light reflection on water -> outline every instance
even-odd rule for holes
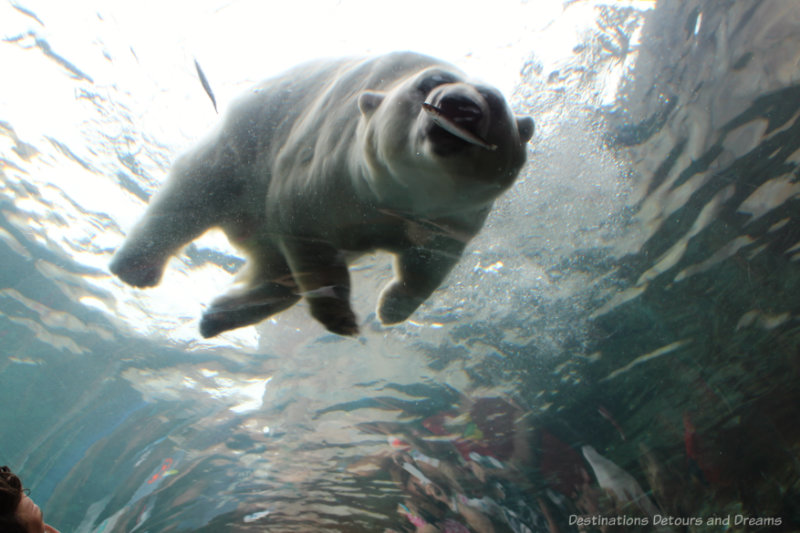
[[[514,105],[538,121],[528,171],[504,198],[447,283],[412,320],[397,328],[379,328],[372,313],[376,293],[391,275],[386,257],[364,258],[355,269],[354,307],[365,325],[357,342],[326,335],[302,304],[259,326],[205,341],[196,333],[198,312],[228,283],[239,262],[220,235],[209,235],[173,261],[160,287],[145,292],[123,287],[107,273],[107,260],[160,182],[173,156],[217,120],[187,62],[174,93],[142,65],[151,51],[132,51],[112,16],[69,15],[99,36],[102,51],[53,46],[54,58],[31,34],[0,45],[4,66],[21,80],[30,74],[42,96],[29,97],[22,83],[3,81],[0,132],[3,287],[0,291],[3,404],[27,407],[1,411],[0,460],[21,472],[51,521],[66,531],[350,531],[413,530],[424,522],[479,531],[571,531],[570,517],[621,514],[633,518],[743,515],[796,524],[797,469],[791,467],[797,444],[797,282],[797,122],[800,97],[796,88],[797,25],[786,2],[748,10],[744,1],[728,9],[687,1],[660,6],[648,27],[634,10],[572,6],[597,18],[569,59],[559,65],[534,53],[522,70],[526,81],[514,89]],[[61,45],[57,24],[41,10],[32,9],[45,24],[9,6],[2,8],[19,27],[3,34],[11,38],[29,28]],[[624,90],[613,107],[609,95],[621,79]],[[236,92],[223,84],[217,96]],[[646,52],[637,56],[639,33]]]

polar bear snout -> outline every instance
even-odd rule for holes
[[[472,145],[494,151],[497,147],[485,140],[492,117],[488,103],[473,86],[463,83],[452,83],[439,86],[430,93],[422,105],[427,125],[425,133],[432,143],[436,154],[442,156],[455,155]]]
[[[449,91],[444,94],[433,105],[438,108],[443,116],[457,125],[477,135],[486,135],[486,117],[488,110],[485,102],[461,91]]]

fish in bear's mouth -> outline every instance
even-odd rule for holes
[[[497,150],[497,145],[489,143],[464,127],[456,123],[454,119],[450,117],[439,107],[425,101],[422,105],[423,110],[428,113],[435,124],[450,134],[470,144],[492,151]]]

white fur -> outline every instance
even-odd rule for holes
[[[378,314],[384,323],[402,322],[438,286],[458,259],[467,241],[479,230],[495,198],[512,183],[525,159],[525,143],[534,132],[531,119],[515,119],[503,100],[492,88],[470,83],[460,71],[432,58],[410,53],[397,53],[375,58],[312,62],[258,85],[235,104],[220,128],[175,163],[166,182],[112,261],[111,270],[125,282],[141,288],[159,283],[167,258],[211,227],[222,227],[231,241],[245,252],[248,262],[232,292],[217,299],[204,315],[200,331],[206,336],[257,322],[294,304],[301,295],[307,297],[313,315],[335,333],[353,334],[358,330],[349,303],[349,281],[345,257],[379,248],[398,254],[395,280],[382,294]],[[489,152],[436,129],[429,114],[422,111],[422,102],[440,103],[457,115],[464,106],[480,110],[480,122],[470,126],[498,149]]]

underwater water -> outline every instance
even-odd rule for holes
[[[63,532],[427,531],[800,531],[800,103],[800,10],[794,0],[652,2],[500,2],[489,12],[412,4],[390,29],[370,19],[346,27],[370,5],[301,3],[277,19],[254,17],[258,2],[200,2],[178,9],[176,4],[16,2],[0,4],[0,419],[0,461],[18,473],[51,524]],[[516,113],[530,114],[537,122],[526,165],[442,287],[404,324],[383,328],[374,314],[378,291],[392,278],[390,257],[376,253],[353,264],[353,304],[362,328],[357,339],[334,336],[313,320],[303,302],[265,322],[205,340],[197,332],[201,310],[230,284],[243,259],[220,233],[209,233],[172,260],[158,288],[133,290],[109,274],[108,263],[180,152],[201,138],[219,119],[196,74],[194,59],[203,67],[220,109],[258,79],[317,56],[381,52],[404,47],[439,56],[503,89]],[[421,23],[427,28],[409,41],[405,26]],[[505,28],[500,34],[480,31],[482,26]]]

